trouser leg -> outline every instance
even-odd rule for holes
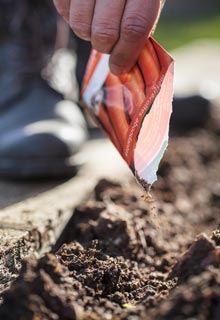
[[[76,74],[77,83],[78,83],[80,90],[82,86],[82,84],[83,78],[90,53],[91,49],[91,45],[90,42],[82,40],[77,37],[75,37],[76,41],[76,53],[77,57]]]
[[[0,42],[5,41],[6,38],[10,41],[16,42],[22,51],[20,57],[17,56],[15,62],[22,67],[18,69],[30,70],[35,68],[39,72],[44,67],[54,50],[57,38],[57,22],[58,16],[51,0],[0,0]],[[72,34],[75,43],[74,47],[77,57],[76,78],[80,89],[91,49],[90,43],[82,40]],[[61,39],[66,38],[66,35],[60,33],[57,40]],[[60,29],[65,32],[65,27]]]

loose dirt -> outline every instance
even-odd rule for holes
[[[218,320],[220,313],[220,196],[220,128],[212,122],[207,128],[197,129],[173,136],[159,171],[159,178],[152,190],[152,199],[146,203],[142,197],[143,193],[134,181],[129,181],[124,185],[105,180],[100,181],[88,201],[77,208],[62,237],[57,244],[59,248],[55,254],[48,254],[40,259],[33,258],[25,261],[19,276],[5,295],[0,310],[0,320],[16,319],[87,320],[163,320],[183,320]]]

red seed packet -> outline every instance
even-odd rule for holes
[[[173,60],[168,54],[154,39],[150,38],[141,52],[137,62],[133,69],[128,73],[118,76],[113,75],[109,70],[109,55],[103,54],[93,50],[90,57],[84,79],[82,94],[83,101],[88,111],[108,136],[129,166],[142,186],[145,188],[150,185],[157,179],[156,174],[158,169],[159,163],[168,144],[169,128],[170,117],[172,110],[173,84]]]

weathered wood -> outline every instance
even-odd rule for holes
[[[8,287],[9,283],[16,275],[24,258],[32,254],[42,254],[49,250],[61,233],[72,214],[75,207],[86,199],[99,179],[103,177],[117,178],[118,180],[127,178],[130,173],[128,169],[112,145],[105,140],[98,140],[89,142],[78,156],[85,164],[81,169],[78,175],[70,180],[62,183],[42,193],[42,188],[40,185],[40,193],[34,196],[5,208],[0,211],[0,292]],[[30,188],[31,184],[25,186]],[[5,189],[1,185],[1,190]],[[5,194],[0,194],[2,198]],[[22,189],[25,185],[21,184]]]

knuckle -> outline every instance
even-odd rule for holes
[[[118,30],[109,26],[105,24],[103,25],[98,25],[93,27],[92,34],[93,41],[98,42],[109,44],[113,44],[118,38],[118,34],[119,34]]]
[[[138,39],[145,37],[147,32],[146,27],[146,18],[141,16],[138,16],[134,17],[127,17],[124,21],[122,25],[121,32],[121,37],[125,39],[123,40],[134,42]]]
[[[73,19],[70,24],[71,24],[71,27],[76,35],[80,37],[87,38],[91,37],[90,36],[91,31],[91,27],[89,23],[83,22],[82,21],[84,20],[78,19],[80,20],[76,19],[78,20]]]
[[[121,53],[122,54],[115,54],[115,55],[113,54],[111,55],[110,60],[111,65],[112,65],[120,69],[124,69],[124,68],[126,65],[126,59],[125,55]]]

